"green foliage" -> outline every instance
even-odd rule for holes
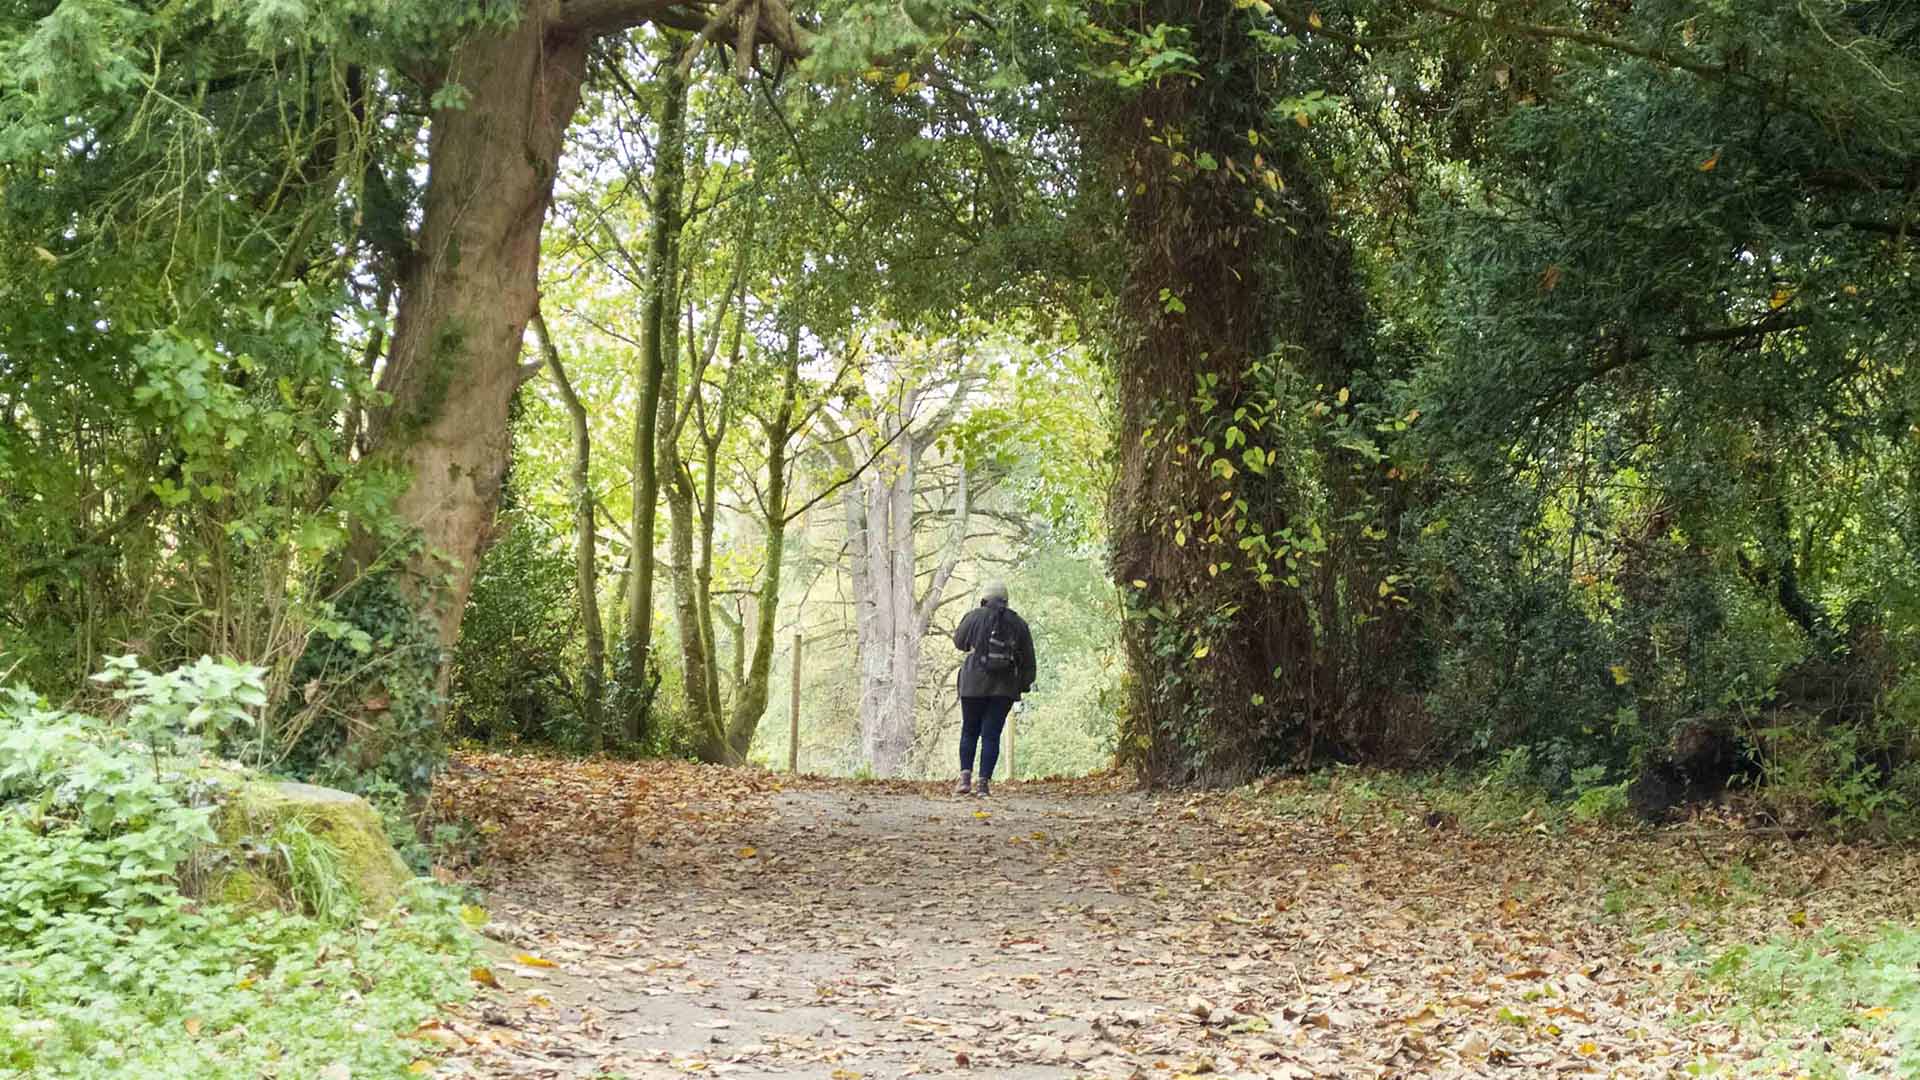
[[[1920,932],[1905,926],[1886,926],[1873,935],[1851,936],[1827,931],[1733,947],[1720,954],[1709,967],[1708,976],[1735,994],[1733,1017],[1790,1022],[1794,1027],[1834,1037],[1846,1029],[1860,1029],[1873,1036],[1890,1036],[1898,1047],[1897,1066],[1907,1073],[1920,1069],[1920,984],[1912,976],[1920,961]],[[1830,1044],[1814,1050],[1799,1046],[1770,1048],[1770,1057],[1791,1059],[1796,1067],[1839,1076],[1843,1067]]]
[[[227,665],[159,676],[121,663],[112,670],[130,710],[114,722],[52,708],[25,690],[9,690],[0,699],[0,856],[9,870],[0,880],[0,1070],[24,1076],[238,1078],[276,1071],[315,1075],[339,1062],[361,1075],[396,1075],[415,1057],[400,1037],[465,988],[464,962],[471,947],[448,898],[424,883],[374,931],[352,924],[327,847],[294,825],[276,837],[290,880],[322,916],[241,911],[212,899],[189,901],[176,883],[215,839],[210,820],[237,773],[210,768],[193,749],[209,727],[244,716],[264,695],[256,672]]]
[[[361,899],[345,876],[341,853],[336,844],[303,819],[295,818],[279,823],[266,839],[285,867],[290,893],[301,909],[319,922],[329,926],[344,926],[359,916]]]
[[[253,763],[348,791],[376,793],[390,787],[413,796],[424,792],[447,755],[436,680],[442,652],[436,628],[400,590],[391,573],[364,579],[346,592],[332,608],[338,618],[328,634],[315,634],[291,670],[295,690],[272,713],[269,738],[246,752]]]
[[[1604,767],[1590,766],[1573,772],[1571,779],[1576,796],[1569,810],[1575,820],[1591,823],[1622,824],[1628,819],[1630,809],[1627,794],[1629,783],[1625,781],[1606,783],[1607,771]]]
[[[1034,630],[1039,669],[1034,690],[1015,719],[1018,779],[1080,775],[1106,768],[1114,759],[1115,723],[1121,667],[1115,593],[1098,566],[1070,549],[1046,548],[1031,552],[1006,579],[1018,608]],[[938,741],[942,758],[950,756],[952,731]],[[939,668],[943,673],[951,667],[951,660]]]
[[[573,565],[564,540],[544,516],[518,510],[502,516],[500,539],[487,551],[476,576],[454,661],[449,718],[453,734],[494,745],[535,744],[582,751],[593,744],[593,734],[584,729],[584,715],[572,674],[578,671],[578,612]]]

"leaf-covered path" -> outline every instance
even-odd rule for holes
[[[1620,834],[1478,837],[1409,815],[1275,814],[1270,799],[1155,796],[1085,785],[1019,785],[987,802],[949,797],[933,786],[778,782],[767,775],[677,766],[575,765],[487,757],[451,786],[451,800],[485,824],[497,867],[486,886],[500,946],[489,972],[501,985],[451,1013],[438,1039],[455,1051],[440,1074],[498,1077],[684,1076],[701,1073],[811,1077],[1002,1076],[1666,1076],[1702,1058],[1735,1065],[1761,1051],[1754,1034],[1713,1019],[1716,998],[1696,981],[1662,971],[1660,956],[1708,933],[1740,936],[1835,920],[1858,925],[1905,914],[1914,861],[1830,848],[1817,859],[1780,857],[1750,897],[1710,895],[1749,838],[1712,842]],[[1661,907],[1670,940],[1645,932],[1649,910]],[[1865,1031],[1856,1050],[1865,1061],[1885,1052]]]

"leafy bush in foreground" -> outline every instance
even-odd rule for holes
[[[104,676],[131,705],[117,722],[51,708],[26,690],[0,692],[0,892],[0,1075],[80,1077],[201,1078],[316,1075],[338,1063],[361,1075],[395,1075],[419,1055],[398,1038],[462,992],[469,943],[447,896],[417,882],[388,918],[363,924],[194,899],[179,887],[214,838],[213,817],[236,774],[198,755],[200,739],[249,720],[247,708],[264,700],[256,671],[206,661],[178,672],[154,676],[122,661]],[[294,876],[311,884],[328,876],[326,848],[308,845]]]

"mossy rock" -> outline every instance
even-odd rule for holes
[[[245,780],[225,800],[214,821],[219,847],[200,862],[208,868],[190,891],[203,899],[251,910],[303,910],[310,915],[328,915],[302,899],[313,894],[311,878],[315,867],[293,867],[290,850],[326,862],[320,870],[351,909],[366,916],[379,916],[389,911],[413,875],[389,842],[377,812],[363,798],[338,790],[300,783]]]

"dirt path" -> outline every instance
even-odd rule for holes
[[[847,1079],[981,1073],[1013,1077],[1336,1076],[1669,1076],[1699,1058],[1746,1058],[1732,1027],[1709,1023],[1680,1032],[1669,1019],[1688,1007],[1603,909],[1640,857],[1631,843],[1603,852],[1534,838],[1492,842],[1415,824],[1362,829],[1249,812],[1245,801],[1021,788],[987,802],[891,788],[827,786],[673,802],[676,826],[620,844],[601,834],[600,859],[562,858],[499,877],[487,899],[505,943],[490,966],[502,984],[451,1021],[471,1046],[451,1073],[496,1077],[683,1076],[704,1073]],[[560,792],[548,829],[579,825]]]

